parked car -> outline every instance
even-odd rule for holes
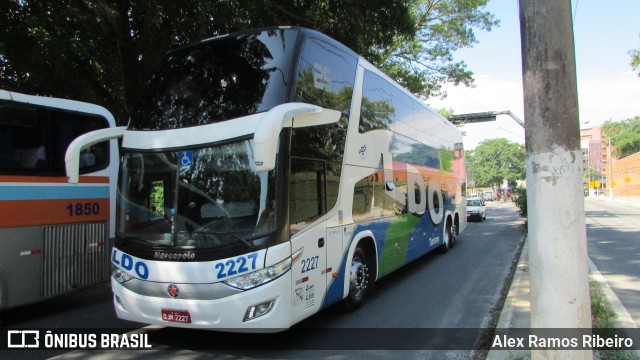
[[[477,220],[481,222],[486,219],[486,208],[483,202],[479,199],[467,199],[467,219],[469,220],[473,219]]]
[[[467,200],[480,200],[480,201],[484,206],[484,201],[483,197],[479,194],[474,194],[470,193],[466,195]]]
[[[483,193],[483,196],[484,200],[489,201],[493,201],[495,200],[495,196],[493,192],[491,191],[487,191]]]

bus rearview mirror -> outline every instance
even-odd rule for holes
[[[79,182],[79,176],[81,155],[80,154],[82,150],[100,142],[122,137],[124,134],[126,127],[117,127],[113,128],[109,128],[101,129],[89,132],[82,135],[73,140],[69,145],[65,154],[65,167],[67,176],[67,180],[69,183],[76,184]]]
[[[266,112],[259,121],[254,134],[254,161],[257,172],[274,170],[276,157],[278,141],[279,136],[283,128],[290,127],[303,127],[316,126],[334,123],[340,119],[341,115],[339,111],[327,109],[318,106],[305,103],[286,103],[277,106]]]

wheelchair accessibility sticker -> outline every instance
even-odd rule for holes
[[[180,154],[180,164],[181,168],[188,168],[192,166],[193,164],[193,151],[181,151]]]

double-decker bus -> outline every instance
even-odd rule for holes
[[[117,141],[99,143],[86,147],[79,155],[80,184],[76,186],[68,184],[65,172],[65,153],[72,140],[81,135],[99,129],[111,129],[116,125],[113,116],[105,109],[99,106],[82,102],[39,96],[34,96],[0,90],[0,252],[0,310],[38,301],[108,280],[110,275],[110,246],[115,236],[115,223],[109,220],[115,217],[115,194],[118,166]]]
[[[121,163],[117,197],[116,242],[111,255],[114,269],[112,283],[116,313],[122,319],[160,325],[240,331],[275,331],[284,329],[341,300],[352,310],[363,304],[374,282],[418,257],[438,248],[448,250],[466,225],[463,146],[460,131],[357,54],[323,34],[303,28],[281,27],[237,33],[205,40],[169,52],[150,79],[123,133],[103,135],[103,139],[122,135]],[[71,182],[75,177],[75,161],[67,162]],[[101,137],[98,130],[92,141]]]

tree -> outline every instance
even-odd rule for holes
[[[634,49],[629,51],[629,55],[631,56],[631,60],[630,64],[634,70],[640,70],[640,49]],[[640,73],[638,73],[639,78],[640,77]]]
[[[393,45],[372,54],[372,62],[409,90],[426,98],[433,96],[447,96],[442,89],[443,83],[463,84],[467,86],[473,86],[473,72],[468,70],[465,62],[453,62],[453,53],[460,48],[471,47],[477,42],[473,28],[489,31],[500,23],[490,13],[482,10],[489,0],[411,0],[411,9],[415,32],[409,35],[401,33],[393,37]]]
[[[611,138],[613,149],[613,154],[617,157],[625,157],[640,151],[640,116],[636,116],[636,117],[618,121],[609,120],[604,123],[603,130],[604,135]]]
[[[0,18],[4,24],[0,30],[0,87],[5,89],[92,102],[105,106],[113,113],[120,124],[125,123],[142,86],[161,57],[170,48],[232,29],[231,19],[239,18],[234,8],[226,2],[170,1],[138,2],[123,0],[62,0],[50,1],[23,0],[15,2],[6,1],[0,2]]]
[[[488,0],[373,0],[369,1],[347,0],[284,0],[186,1],[159,0],[154,2],[126,0],[4,0],[0,5],[0,88],[32,94],[53,96],[97,103],[113,112],[119,124],[125,124],[143,85],[165,52],[172,48],[215,35],[246,29],[286,24],[316,29],[340,41],[378,66],[416,94],[427,96],[438,94],[441,84],[445,82],[472,84],[472,74],[463,63],[453,63],[452,51],[476,43],[472,27],[489,30],[496,23],[491,14],[480,11]]]
[[[455,111],[453,108],[439,108],[441,109],[437,109],[437,112],[445,118],[447,119],[454,115]]]
[[[466,152],[466,160],[467,172],[473,172],[475,177],[476,186],[481,187],[488,187],[496,184],[500,184],[505,180],[513,181],[526,179],[526,153],[524,145],[510,142],[504,138],[483,140],[473,151]]]

